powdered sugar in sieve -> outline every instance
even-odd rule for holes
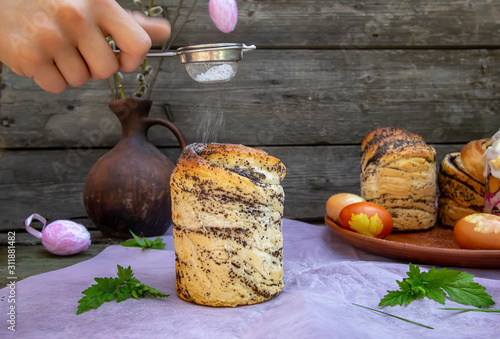
[[[205,83],[210,83],[223,82],[231,80],[237,72],[238,66],[238,61],[242,60],[244,52],[256,49],[254,45],[247,46],[241,43],[217,43],[215,44],[205,44],[180,47],[175,52],[171,51],[153,52],[147,53],[147,58],[158,57],[164,57],[179,56],[181,61],[185,66],[186,70],[191,78],[198,82]],[[120,49],[113,49],[116,54],[120,53]]]
[[[188,73],[195,81],[205,83],[211,83],[228,81],[232,79],[235,75],[237,71],[238,62],[204,62],[200,63],[189,63],[185,65]]]

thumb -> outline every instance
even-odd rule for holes
[[[133,18],[146,32],[154,43],[158,43],[166,41],[170,38],[171,30],[171,26],[169,22],[165,19],[161,18],[147,17],[142,14],[135,11],[130,13]]]

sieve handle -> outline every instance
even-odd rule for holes
[[[168,52],[150,52],[146,54],[146,57],[170,57],[178,55],[178,52],[166,51]],[[114,49],[113,52],[117,54],[121,51],[120,50]]]

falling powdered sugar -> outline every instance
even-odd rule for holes
[[[197,75],[195,80],[199,82],[211,82],[226,81],[231,79],[235,75],[235,71],[233,67],[226,63],[222,63],[224,64],[217,65],[210,68],[205,72]]]
[[[211,96],[201,105],[196,109],[200,114],[196,119],[195,124],[198,126],[196,135],[198,140],[205,143],[210,142],[217,142],[219,135],[225,128],[225,113],[226,109],[223,104],[223,100],[219,97],[215,97]]]

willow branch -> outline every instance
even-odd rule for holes
[[[188,21],[189,18],[193,11],[196,4],[197,4],[197,0],[195,0],[191,6],[189,11],[184,21],[179,29],[170,40],[163,43],[161,50],[162,53],[170,49],[173,43]],[[157,65],[152,75],[150,85],[146,92],[145,97],[150,98],[153,87],[156,80],[160,71],[163,60],[163,58],[158,58]],[[177,21],[180,16],[180,13],[183,1],[180,0],[176,9],[176,14],[175,12],[174,18],[171,24],[172,30],[173,30]],[[163,11],[164,15],[166,11]]]

